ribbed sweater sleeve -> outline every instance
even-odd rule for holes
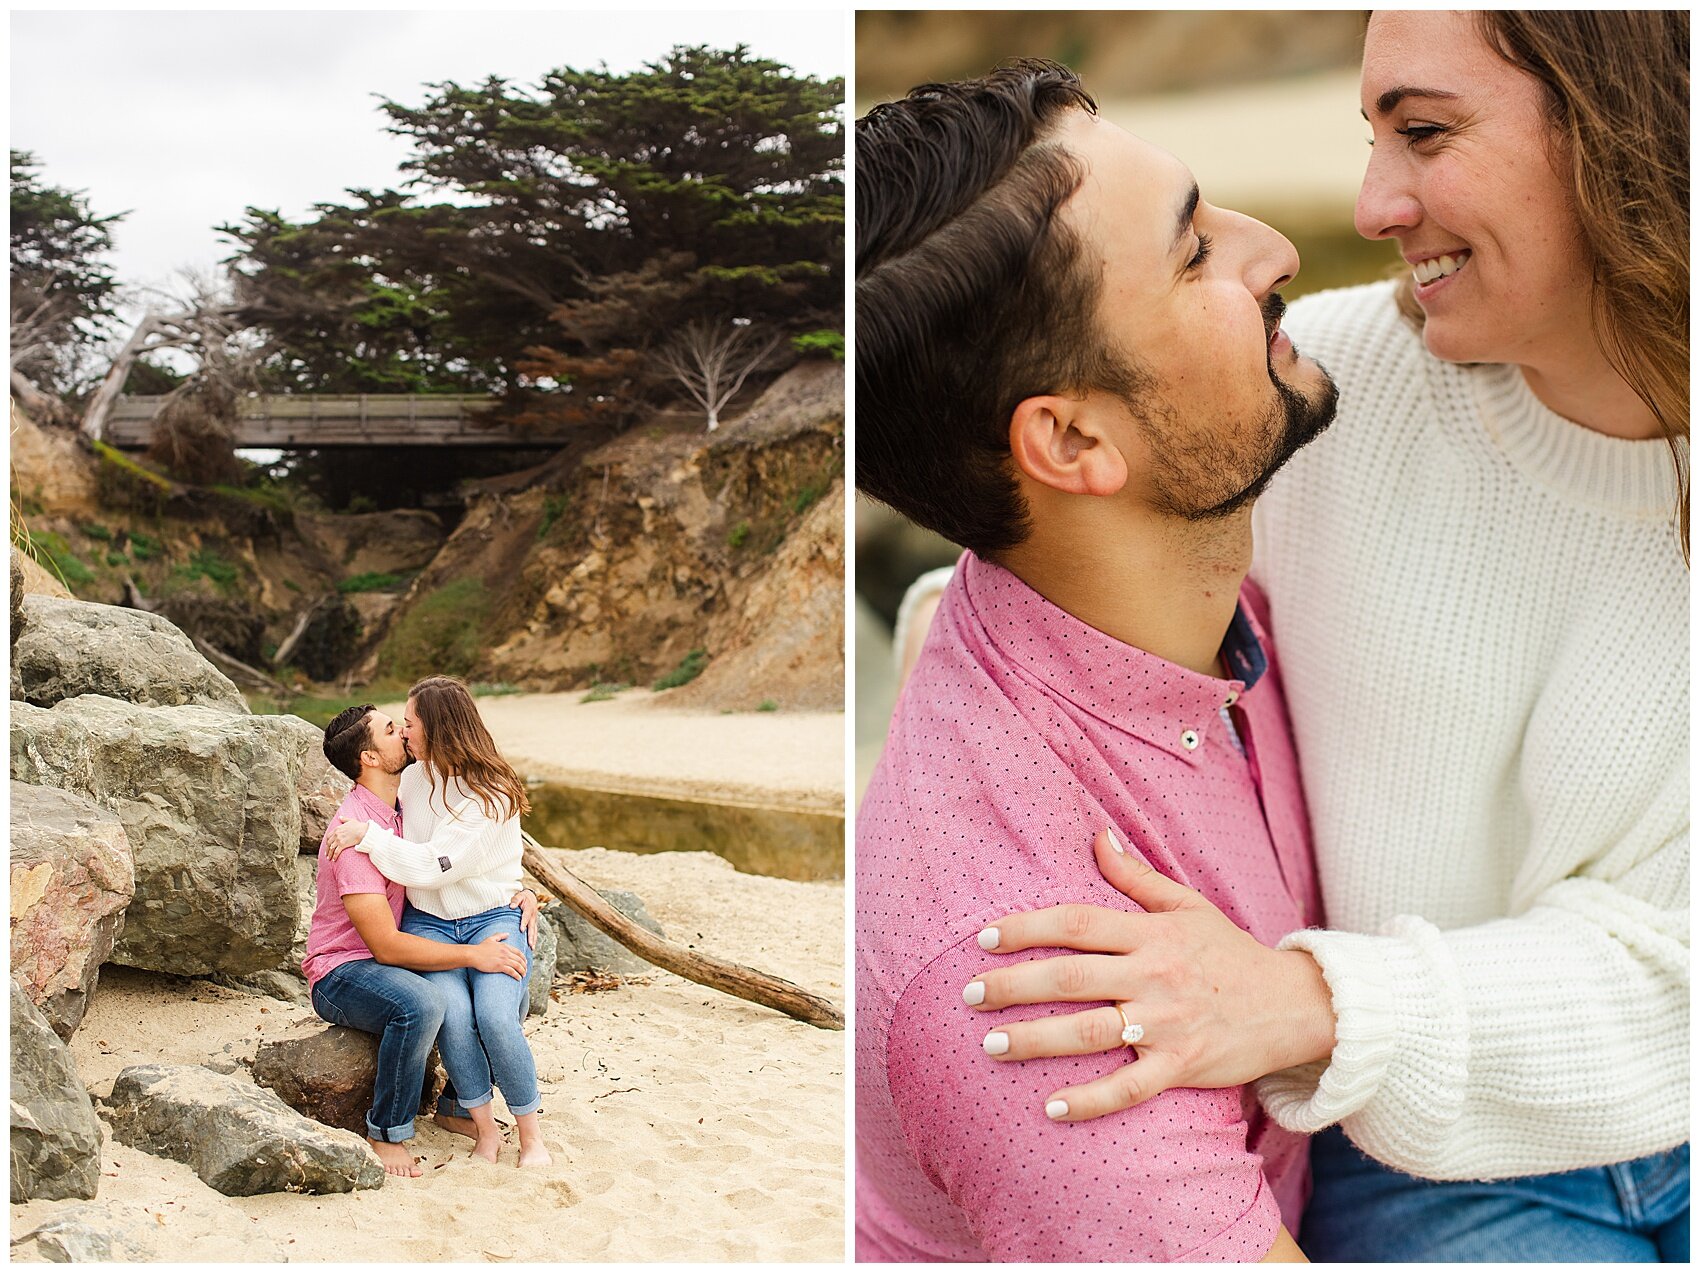
[[[501,823],[489,817],[476,798],[466,797],[455,802],[448,817],[437,822],[428,841],[417,842],[400,837],[371,823],[360,845],[385,877],[405,886],[436,889],[484,874],[496,865],[501,854],[492,833]]]
[[[1293,933],[1280,944],[1313,953],[1334,993],[1338,1043],[1328,1062],[1265,1077],[1257,1093],[1282,1126],[1307,1132],[1338,1122],[1363,1151],[1410,1174],[1447,1179],[1507,1177],[1626,1160],[1678,1145],[1688,1138],[1688,582],[1671,524],[1677,485],[1667,444],[1610,438],[1559,418],[1534,399],[1517,368],[1451,366],[1430,358],[1380,286],[1305,298],[1288,313],[1294,344],[1332,370],[1342,390],[1336,426],[1275,481],[1256,513],[1257,577],[1268,597],[1306,783],[1329,930]]]

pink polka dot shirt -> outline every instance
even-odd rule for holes
[[[965,553],[941,603],[919,662],[904,689],[857,820],[857,1260],[867,1261],[1246,1261],[1263,1257],[1283,1220],[1294,1231],[1309,1188],[1305,1141],[1265,1118],[1247,1088],[1173,1090],[1127,1111],[1083,1123],[1052,1123],[1042,1109],[1050,1092],[1109,1073],[1131,1059],[1128,1051],[1011,1064],[985,1055],[980,1040],[1000,1024],[1092,1006],[1057,1003],[981,1013],[963,1003],[963,985],[988,968],[1066,951],[997,956],[979,949],[976,934],[999,915],[1074,901],[1137,910],[1099,875],[1090,844],[1105,825],[1161,872],[1196,889],[1266,945],[1321,919],[1298,770],[1274,659],[1260,625],[1262,600],[1248,584],[1222,653],[1235,681],[1198,674],[1121,643],[1069,616],[1002,568]]]

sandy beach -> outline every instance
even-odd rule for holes
[[[846,1038],[656,970],[611,990],[578,994],[558,980],[550,1012],[527,1025],[544,1095],[545,1135],[555,1163],[539,1171],[517,1169],[512,1139],[495,1167],[469,1157],[470,1142],[422,1121],[415,1146],[427,1170],[418,1180],[388,1179],[383,1188],[340,1195],[225,1198],[202,1183],[188,1167],[127,1148],[106,1136],[95,1203],[37,1201],[12,1207],[13,1238],[72,1208],[94,1206],[150,1259],[197,1261],[840,1261],[844,1254]],[[524,695],[480,700],[499,743],[521,769],[555,780],[616,784],[623,790],[733,794],[811,804],[842,801],[842,715],[681,713],[656,709],[632,691],[611,702],[581,705],[575,695]],[[561,862],[595,886],[633,890],[674,940],[790,979],[843,1005],[845,887],[841,881],[805,883],[744,874],[710,853],[632,854],[586,848],[559,852]],[[260,1039],[312,1018],[310,1011],[194,981],[108,966],[71,1048],[81,1077],[95,1097],[107,1096],[120,1069],[144,1062],[204,1063],[223,1054],[246,1060]],[[512,1124],[498,1096],[497,1117]]]

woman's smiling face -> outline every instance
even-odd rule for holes
[[[1591,266],[1567,180],[1555,169],[1556,149],[1548,126],[1545,90],[1533,77],[1512,67],[1484,40],[1470,14],[1438,11],[1377,11],[1368,23],[1361,83],[1362,109],[1373,130],[1373,150],[1356,207],[1355,226],[1367,239],[1395,238],[1416,280],[1415,298],[1425,311],[1425,340],[1431,354],[1449,361],[1539,364],[1567,356],[1590,331]]]

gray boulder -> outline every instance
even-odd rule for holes
[[[13,1257],[48,1262],[134,1262],[147,1259],[150,1253],[132,1239],[123,1224],[110,1215],[106,1207],[96,1204],[82,1204],[68,1208],[19,1237],[13,1239]]]
[[[331,765],[323,753],[324,731],[295,715],[264,716],[276,731],[279,745],[286,748],[292,769],[297,775],[296,787],[301,813],[300,850],[302,854],[316,855],[323,839],[330,819],[355,784]]]
[[[555,924],[541,921],[538,925],[536,947],[531,952],[531,965],[528,983],[528,1001],[527,1016],[546,1015],[550,1005],[550,993],[557,970],[559,954],[559,940]]]
[[[29,595],[22,601],[22,626],[13,648],[12,697],[43,707],[84,694],[99,694],[144,705],[159,706],[203,704],[246,715],[249,710],[237,687],[198,652],[188,637],[164,618],[146,612],[74,599]]]
[[[299,914],[296,931],[290,949],[277,967],[243,975],[215,974],[209,979],[217,984],[246,993],[273,998],[302,1008],[311,1008],[310,992],[302,969],[316,896],[316,877],[317,857],[303,854],[294,859],[294,866]]]
[[[151,1064],[126,1068],[118,1075],[108,1106],[114,1136],[124,1144],[189,1165],[208,1186],[230,1197],[273,1192],[336,1193],[383,1186],[385,1171],[362,1137],[317,1123],[296,1113],[272,1093],[244,1079],[198,1066]]]
[[[77,791],[114,813],[127,832],[135,858],[136,890],[112,959],[129,966],[182,975],[240,974],[278,967],[287,957],[300,920],[296,870],[301,824],[294,718],[244,715],[201,705],[151,708],[96,695],[84,695],[61,702],[50,710],[14,703],[11,730],[11,772],[15,780]]]
[[[555,930],[558,940],[557,971],[564,974],[595,969],[622,974],[637,974],[652,970],[650,964],[596,928],[571,908],[555,903],[542,908],[542,915]],[[666,936],[661,926],[650,916],[641,899],[628,890],[596,890],[614,908],[658,936]]]
[[[12,547],[9,554],[10,566],[10,642],[14,648],[22,630],[23,618],[23,602],[25,595],[26,583],[23,568],[20,562],[18,550]]]
[[[68,1039],[81,1021],[102,965],[109,957],[135,887],[134,861],[126,831],[115,816],[88,798],[74,793],[13,781],[11,785],[11,972],[62,1039]]]
[[[250,1067],[255,1081],[276,1093],[292,1109],[320,1123],[365,1136],[367,1115],[373,1103],[379,1044],[378,1036],[346,1027],[307,1023],[259,1043]],[[420,1113],[432,1113],[444,1081],[434,1047],[426,1063]]]
[[[69,1050],[15,979],[11,981],[11,1201],[15,1203],[36,1199],[93,1198],[96,1194],[100,1165],[100,1130],[87,1092],[77,1075]]]

